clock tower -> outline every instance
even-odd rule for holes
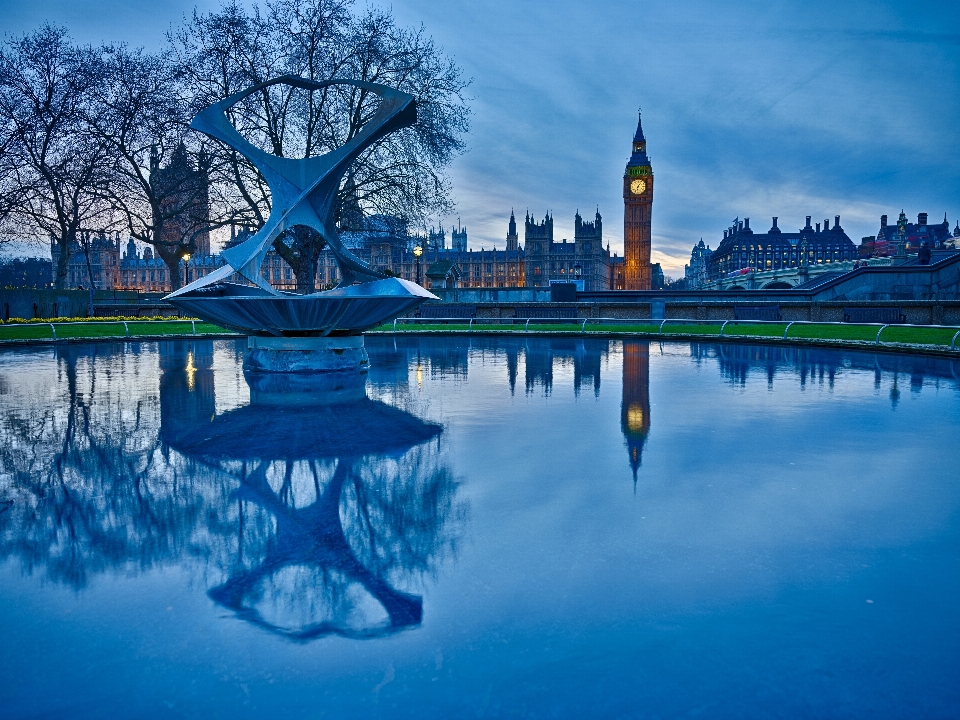
[[[624,290],[648,290],[652,288],[651,245],[651,221],[654,177],[649,159],[646,153],[646,143],[639,118],[638,124],[632,145],[632,154],[627,164],[623,178],[624,218]]]

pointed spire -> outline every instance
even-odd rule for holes
[[[641,142],[645,142],[644,134],[642,128],[642,120],[640,112],[638,110],[638,123],[634,138],[634,143]]]

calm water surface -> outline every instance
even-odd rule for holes
[[[522,717],[538,718],[811,717],[957,717],[960,704],[960,363],[915,357],[751,346],[637,342],[399,337],[367,339],[372,367],[367,379],[244,378],[241,343],[227,341],[96,344],[0,352],[0,716],[5,718]]]

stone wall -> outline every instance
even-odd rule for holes
[[[16,317],[28,319],[55,317],[80,317],[88,315],[89,305],[89,292],[85,290],[67,290],[19,288],[17,289],[0,289],[0,319],[5,320]]]

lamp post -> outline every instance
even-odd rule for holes
[[[416,259],[416,282],[419,286],[421,283],[421,273],[420,258],[423,252],[423,248],[419,245],[418,245],[413,248],[413,253]]]
[[[187,284],[189,282],[188,277],[188,264],[191,256],[188,252],[188,254],[183,254],[182,259],[184,262],[184,284]],[[172,288],[172,282],[171,285]]]
[[[580,263],[575,264],[573,269],[574,273],[575,282],[579,291],[583,291],[583,287],[581,286],[582,276],[582,267]]]

